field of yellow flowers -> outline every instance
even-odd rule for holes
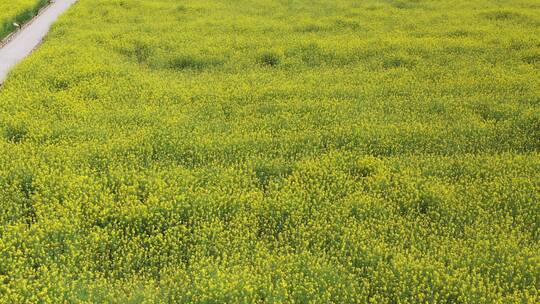
[[[4,38],[16,28],[13,23],[21,24],[27,21],[37,14],[38,10],[51,2],[48,0],[14,0],[10,1],[6,0],[2,0],[0,3],[0,40]]]
[[[0,90],[0,303],[540,303],[540,4],[535,0],[468,1],[408,0],[256,0],[81,0],[55,24],[44,44],[12,72]]]

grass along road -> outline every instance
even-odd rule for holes
[[[78,0],[57,0],[44,9],[40,15],[35,17],[29,25],[24,27],[18,32],[5,44],[0,47],[0,84],[4,81],[7,76],[9,71],[17,64],[31,53],[42,41],[48,32],[50,27],[61,14]]]
[[[15,23],[22,24],[26,22],[36,15],[42,7],[46,6],[51,1],[47,0],[15,0],[13,1],[2,1],[0,4],[0,40],[4,39],[7,36],[16,29]]]

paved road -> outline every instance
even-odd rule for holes
[[[33,19],[34,20],[16,34],[4,47],[0,48],[0,83],[2,83],[6,78],[9,71],[18,63],[26,57],[37,47],[48,32],[50,27],[59,16],[78,0],[54,0],[52,4],[45,9],[41,14]]]

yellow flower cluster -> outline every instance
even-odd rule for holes
[[[0,303],[484,303],[540,303],[540,8],[535,0],[497,1],[364,0],[231,1],[227,0],[81,0],[57,21],[43,45],[12,72],[0,90]]]

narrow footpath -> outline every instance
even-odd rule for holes
[[[41,42],[48,32],[52,24],[56,21],[58,17],[78,0],[54,0],[51,4],[44,9],[41,13],[30,21],[19,31],[12,36],[0,49],[0,84],[3,83],[11,69],[31,53]]]

